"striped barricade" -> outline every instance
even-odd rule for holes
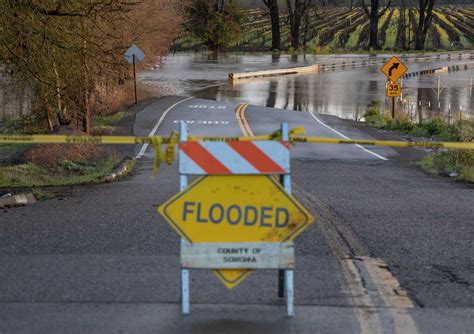
[[[236,286],[254,269],[279,269],[279,297],[285,297],[288,316],[294,315],[294,284],[293,280],[294,258],[294,248],[291,240],[300,227],[296,218],[289,224],[288,230],[270,230],[269,219],[275,209],[276,225],[283,227],[284,218],[290,219],[289,211],[267,203],[259,209],[259,200],[279,197],[278,193],[302,210],[302,215],[308,215],[302,227],[306,227],[314,219],[291,196],[290,155],[290,146],[287,123],[282,124],[282,140],[240,141],[218,141],[188,140],[187,124],[181,122],[179,149],[180,194],[176,195],[176,201],[180,201],[186,191],[189,195],[201,180],[214,180],[215,188],[201,188],[197,193],[196,199],[189,197],[181,200],[187,205],[181,214],[186,216],[186,225],[175,228],[182,237],[181,248],[181,284],[182,312],[187,315],[190,311],[189,282],[189,269],[213,269],[218,278],[229,288]],[[187,217],[194,214],[201,230],[208,227],[222,226],[226,216],[229,224],[233,226],[232,235],[228,235],[222,240],[218,237],[209,237],[216,234],[215,230],[208,229],[206,234],[200,234],[193,239],[185,231],[189,226]],[[257,252],[261,258],[252,256],[248,263],[228,262],[222,256],[223,250],[248,249],[250,253]],[[259,182],[264,178],[280,190],[269,195]],[[169,207],[175,202],[171,202],[161,205],[164,218],[172,221]],[[191,174],[202,176],[188,186],[188,178]],[[257,219],[261,220],[260,225],[266,227],[259,230],[250,230],[256,223]],[[239,177],[238,182],[232,184],[231,188],[226,188],[230,178]],[[248,226],[244,233],[235,228],[239,225]],[[224,199],[234,195],[228,207]],[[242,209],[238,208],[243,202],[247,203]],[[281,176],[280,181],[272,176]],[[208,200],[214,204],[203,203]],[[232,211],[235,217],[231,217]]]
[[[181,174],[200,175],[214,174],[215,175],[238,174],[290,174],[290,166],[289,143],[280,141],[273,141],[247,142],[235,141],[233,142],[184,142],[179,144],[179,170]]]

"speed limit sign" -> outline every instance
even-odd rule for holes
[[[399,97],[401,94],[401,85],[398,83],[388,83],[387,86],[387,91],[386,93],[388,97]]]

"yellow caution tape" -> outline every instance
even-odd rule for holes
[[[88,136],[66,135],[0,135],[0,143],[21,143],[44,144],[52,144],[56,143],[61,144],[152,144],[152,137],[121,136]]]
[[[301,134],[305,132],[305,128],[303,127],[298,127],[291,129],[289,132],[289,136],[295,135],[297,134]]]
[[[0,135],[0,144],[83,144],[87,143],[94,144],[121,144],[119,145],[148,144],[155,146],[161,144],[176,145],[179,141],[179,135],[174,131],[170,137],[162,137],[158,136],[150,137],[124,136],[81,136],[59,135]],[[301,136],[293,135],[303,132],[305,128],[295,128],[290,131],[290,141],[295,142],[329,144],[353,144],[377,146],[402,147],[416,147],[435,148],[458,149],[474,149],[474,142],[442,142],[420,141],[391,141],[369,140],[351,140],[332,138]],[[219,141],[223,142],[238,141],[250,141],[281,140],[281,132],[277,131],[270,135],[263,135],[251,137],[196,137],[188,136],[188,141]],[[172,151],[168,147],[168,162]]]
[[[263,141],[276,139],[270,135],[259,135],[261,136],[243,137],[196,137],[188,136],[187,140],[190,141],[202,141],[221,142],[244,141]]]
[[[0,144],[16,144],[20,143],[29,144],[118,144],[122,145],[135,144],[149,144],[155,149],[155,158],[153,170],[153,174],[156,175],[162,161],[171,164],[174,160],[176,149],[176,145],[179,141],[179,134],[174,132],[168,137],[162,137],[158,136],[148,137],[126,136],[87,136],[65,135],[0,135]],[[399,147],[414,147],[474,150],[474,142],[435,142],[413,141],[391,141],[369,140],[355,140],[302,136],[294,136],[304,132],[304,127],[293,128],[289,133],[289,138],[291,143],[345,144],[352,144],[378,146]],[[188,136],[187,140],[192,141],[217,141],[221,142],[240,141],[250,141],[281,140],[281,131],[279,130],[269,135],[265,135],[249,137],[194,137]],[[166,144],[166,148],[163,153],[162,144]]]
[[[377,146],[400,147],[414,147],[435,148],[458,149],[465,149],[469,150],[474,149],[474,142],[433,142],[411,141],[391,141],[357,140],[351,140],[331,138],[312,137],[292,136],[290,141],[297,142],[309,143],[332,144],[351,144],[366,145]]]
[[[158,136],[154,136],[156,137],[151,137],[152,139],[151,144],[155,152],[155,156],[153,168],[153,176],[156,176],[162,160],[163,160],[162,147],[163,142],[163,138]]]

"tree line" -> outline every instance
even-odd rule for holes
[[[94,114],[107,110],[111,104],[118,103],[113,100],[125,95],[125,83],[131,76],[130,67],[123,57],[124,52],[133,44],[138,44],[146,54],[145,66],[154,62],[157,56],[165,53],[179,30],[180,18],[177,0],[1,0],[0,5],[0,63],[3,63],[16,81],[27,86],[32,96],[33,114],[44,120],[45,125],[51,132],[62,126],[69,126],[89,133],[91,129],[91,119]]]
[[[258,3],[267,8],[272,30],[272,50],[281,50],[281,34],[282,18],[290,27],[289,40],[290,46],[294,49],[298,49],[304,46],[305,38],[300,37],[306,33],[308,27],[310,14],[314,14],[321,19],[329,5],[346,5],[351,9],[355,7],[362,7],[369,23],[369,41],[368,48],[376,50],[381,49],[378,38],[379,30],[379,21],[389,8],[396,6],[402,9],[404,24],[407,30],[411,29],[407,24],[405,16],[405,9],[413,7],[417,8],[419,14],[414,24],[416,28],[413,34],[413,40],[408,41],[404,39],[404,46],[407,50],[413,42],[416,50],[423,50],[426,38],[432,19],[436,0],[291,0],[257,0],[240,3],[247,6]],[[242,12],[236,0],[186,0],[183,10],[186,20],[185,29],[191,34],[206,44],[211,51],[217,51],[238,40],[242,33]]]

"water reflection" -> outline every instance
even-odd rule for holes
[[[236,83],[229,83],[219,86],[211,87],[195,94],[200,97],[221,100],[236,101],[275,108],[302,111],[309,111],[334,115],[344,118],[360,120],[364,114],[367,104],[374,100],[380,100],[382,109],[387,110],[391,109],[391,99],[385,97],[385,81],[378,78],[379,74],[377,68],[370,68],[358,78],[357,73],[341,72],[327,73],[312,75],[300,75],[270,78],[242,80]],[[396,109],[411,114],[415,108],[420,114],[419,118],[437,116],[450,118],[452,114],[462,112],[465,117],[472,117],[471,107],[473,100],[469,93],[469,87],[455,87],[447,86],[439,93],[433,88],[415,87],[420,83],[414,81],[405,83],[404,96],[396,101]],[[462,73],[467,78],[466,73]]]
[[[379,67],[390,55],[371,57],[364,55],[335,55],[319,56],[309,55],[305,56],[299,55],[294,56],[270,54],[228,54],[211,56],[199,54],[178,54],[167,57],[165,63],[159,71],[142,73],[141,81],[167,84],[174,83],[179,94],[188,94],[203,98],[241,102],[276,108],[324,113],[352,119],[361,119],[367,104],[374,100],[379,100],[383,110],[390,110],[392,101],[385,97],[386,78],[380,73]],[[440,80],[438,85],[438,76],[432,75],[414,77],[404,81],[403,97],[397,100],[396,109],[405,111],[410,117],[421,118],[437,115],[449,117],[460,112],[467,116],[472,117],[473,98],[470,85],[470,78],[474,76],[474,69],[439,75]],[[228,73],[309,65],[327,63],[329,71],[313,74],[247,79],[232,83],[226,80]],[[434,60],[426,63],[416,62],[410,58],[404,60],[411,71],[439,67],[455,63],[445,60]],[[333,62],[345,62],[345,69],[332,70]],[[355,62],[360,63],[364,61],[373,64],[356,69],[352,66]],[[455,60],[461,63],[469,62],[465,60]]]

